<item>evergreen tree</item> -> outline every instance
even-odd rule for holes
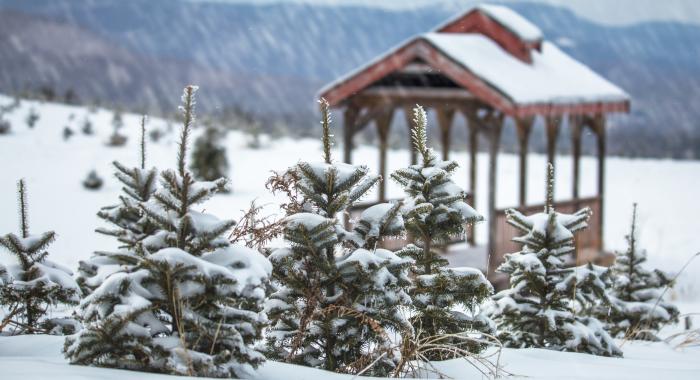
[[[547,194],[544,211],[527,217],[514,209],[507,210],[507,222],[525,234],[513,240],[523,245],[522,251],[506,255],[506,260],[497,270],[510,276],[510,288],[495,294],[492,315],[499,329],[499,337],[506,347],[538,347],[566,351],[582,352],[607,356],[621,356],[621,352],[598,319],[584,315],[583,311],[592,304],[602,301],[607,302],[606,287],[602,277],[604,270],[591,264],[576,268],[565,268],[566,258],[575,252],[574,233],[586,228],[591,212],[587,207],[572,214],[556,213],[553,207],[553,196],[554,178],[553,166],[549,163],[547,175]]]
[[[109,136],[108,145],[111,146],[122,146],[127,142],[127,137],[123,135],[118,131],[122,128],[124,124],[121,111],[118,110],[114,112],[112,120],[113,133]]]
[[[102,178],[97,173],[94,169],[89,172],[87,176],[83,181],[82,183],[85,188],[89,190],[97,190],[101,188],[104,182]]]
[[[27,115],[26,120],[27,125],[29,128],[33,128],[36,124],[40,117],[34,107],[31,107]]]
[[[225,137],[223,132],[216,128],[212,127],[207,127],[202,135],[195,141],[190,168],[197,179],[206,181],[210,181],[227,176],[229,167],[226,155],[226,148],[219,143]]]
[[[3,284],[0,290],[0,304],[13,313],[9,324],[14,327],[14,333],[27,334],[54,332],[61,332],[64,322],[59,319],[52,319],[47,316],[49,309],[61,305],[74,305],[78,303],[80,298],[80,292],[70,270],[47,259],[48,253],[46,249],[55,240],[55,233],[51,231],[36,235],[29,234],[26,192],[24,180],[20,180],[18,184],[20,224],[20,236],[10,233],[0,238],[0,244],[16,258],[16,263],[0,269],[0,276]]]
[[[93,135],[94,131],[93,126],[91,121],[88,117],[84,117],[83,124],[81,130],[84,135]]]
[[[411,244],[400,251],[399,255],[415,259],[413,270],[415,277],[415,285],[411,290],[414,312],[411,322],[416,332],[428,336],[458,333],[475,330],[489,333],[493,332],[492,322],[480,313],[479,305],[493,292],[492,287],[479,270],[472,268],[448,268],[448,261],[439,255],[438,248],[448,242],[451,237],[464,234],[466,225],[480,221],[484,218],[466,203],[466,193],[452,181],[451,176],[458,165],[453,161],[440,161],[427,144],[427,115],[421,106],[414,108],[414,125],[411,131],[413,145],[422,158],[422,163],[398,170],[391,177],[403,187],[407,195],[403,213],[407,230],[418,245]],[[446,340],[446,344],[465,345],[464,340]],[[444,359],[439,352],[427,359],[434,360]],[[471,350],[479,350],[478,344],[464,347]],[[454,309],[459,307],[466,309],[468,314]]]
[[[146,119],[143,115],[141,123],[140,166],[129,168],[116,161],[112,162],[115,169],[115,176],[123,185],[122,190],[123,194],[119,196],[119,203],[104,207],[97,213],[98,217],[108,223],[112,228],[98,228],[95,232],[116,238],[119,243],[119,250],[115,252],[96,252],[89,260],[79,262],[77,281],[85,295],[89,294],[104,281],[105,277],[119,270],[128,271],[139,262],[139,259],[145,257],[147,253],[143,245],[144,240],[156,232],[157,228],[154,222],[146,216],[141,206],[149,200],[156,189],[157,170],[154,168],[146,169],[146,130],[145,125]]]
[[[369,176],[367,167],[332,163],[331,149],[330,120],[327,103],[322,100],[323,118],[323,162],[312,163],[302,162],[291,169],[299,180],[295,182],[296,189],[304,196],[302,210],[287,217],[283,236],[290,246],[274,251],[270,258],[273,263],[277,290],[269,299],[266,308],[273,324],[267,335],[271,355],[291,362],[338,372],[356,373],[376,361],[367,374],[384,375],[393,369],[399,358],[389,338],[389,333],[410,330],[410,326],[399,308],[411,302],[405,291],[410,281],[407,274],[411,259],[402,259],[390,251],[375,247],[381,237],[400,234],[403,230],[403,222],[398,205],[380,204],[364,211],[354,230],[348,232],[336,217],[357,201],[380,179],[376,176]]]
[[[64,351],[72,363],[142,370],[182,375],[217,377],[238,377],[250,375],[252,370],[264,361],[264,355],[252,346],[261,336],[261,330],[267,319],[262,308],[271,265],[261,254],[248,248],[230,245],[223,235],[235,223],[220,220],[214,216],[194,211],[193,207],[219,192],[227,184],[224,179],[208,182],[196,182],[185,168],[188,139],[194,120],[195,86],[187,86],[183,96],[184,123],[180,139],[177,170],[166,170],[161,173],[162,187],[153,194],[149,202],[140,207],[159,228],[158,232],[142,243],[146,253],[131,271],[113,273],[80,304],[80,312],[88,325],[78,336],[67,339]],[[152,247],[163,247],[156,252]]]
[[[0,135],[5,135],[10,133],[12,126],[8,119],[7,121],[4,116],[5,112],[5,111],[1,109],[0,110]]]
[[[610,278],[612,282],[612,288],[610,292],[611,305],[602,305],[598,307],[598,315],[600,319],[606,321],[608,330],[612,336],[655,341],[660,339],[654,333],[667,323],[677,322],[679,311],[675,306],[662,300],[663,288],[672,285],[672,280],[664,273],[658,270],[650,271],[642,266],[647,261],[646,252],[637,247],[636,227],[637,205],[634,203],[630,232],[627,236],[628,246],[627,251],[618,253],[614,264],[610,269]]]

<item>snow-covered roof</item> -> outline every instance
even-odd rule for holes
[[[505,6],[490,4],[480,4],[472,8],[467,14],[476,11],[482,12],[516,35],[523,40],[529,42],[535,42],[543,39],[543,33],[538,27],[516,12]],[[439,31],[446,26],[465,17],[465,14],[460,14],[436,28],[435,31]]]
[[[435,33],[428,33],[418,37],[425,40],[460,65],[486,82],[514,102],[520,104],[545,103],[571,103],[605,101],[625,101],[629,99],[628,95],[618,87],[562,51],[551,42],[543,41],[540,51],[531,51],[532,63],[523,62],[510,54],[489,38],[479,34]]]
[[[356,95],[383,77],[401,69],[406,65],[418,58],[425,62],[479,99],[511,115],[614,112],[629,112],[629,97],[624,91],[583,64],[575,60],[552,43],[542,39],[542,32],[533,24],[507,7],[492,5],[479,5],[470,11],[441,25],[432,32],[419,35],[400,44],[362,66],[328,84],[321,89],[319,95],[326,98],[332,106],[347,98]]]

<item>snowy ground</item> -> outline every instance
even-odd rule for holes
[[[675,351],[662,343],[635,343],[624,344],[625,358],[608,358],[582,354],[558,352],[540,349],[504,349],[500,359],[503,369],[518,378],[541,379],[594,379],[598,380],[645,379],[697,379],[700,372],[700,349],[696,348],[683,351]],[[68,365],[60,353],[63,342],[63,337],[45,336],[4,337],[0,346],[0,364],[2,379],[13,380],[69,380],[80,379],[103,380],[161,380],[186,378],[128,371]],[[300,380],[353,379],[353,376],[336,374],[320,370],[274,362],[267,362],[257,370],[256,379],[273,380],[277,379]],[[482,375],[465,360],[455,359],[434,364],[444,376],[455,379],[482,379]]]
[[[93,232],[100,222],[95,213],[100,207],[114,203],[120,190],[118,182],[112,177],[111,162],[116,159],[127,165],[137,165],[138,115],[125,115],[123,133],[130,137],[126,147],[111,148],[104,145],[111,130],[111,111],[100,110],[92,114],[86,108],[23,101],[21,106],[6,117],[13,125],[12,133],[0,137],[0,234],[17,231],[16,202],[16,180],[24,176],[28,183],[30,228],[35,232],[53,229],[59,235],[50,252],[53,260],[75,268],[78,261],[89,257],[93,251],[113,248],[114,241]],[[611,158],[608,162],[606,184],[607,192],[605,238],[607,249],[624,249],[632,202],[640,204],[640,243],[649,250],[650,265],[676,272],[700,247],[698,214],[700,216],[700,162]],[[660,344],[634,344],[625,346],[625,359],[611,359],[538,350],[506,350],[502,361],[512,373],[539,378],[657,378],[671,373],[670,378],[697,378],[700,374],[700,351],[676,352]],[[261,149],[247,149],[247,136],[233,131],[225,141],[231,166],[233,194],[216,197],[205,205],[207,211],[223,218],[238,218],[252,199],[266,205],[269,213],[279,212],[275,198],[265,190],[264,184],[271,170],[282,170],[300,160],[321,160],[320,144],[317,140],[287,138],[270,142]],[[60,355],[61,339],[49,337],[15,337],[0,341],[0,366],[3,379],[76,379],[129,379],[122,371],[68,367]],[[700,313],[700,258],[687,267],[671,297],[684,302],[683,312]],[[505,154],[499,157],[497,206],[505,207],[517,204],[517,157]],[[148,147],[148,165],[163,168],[174,167],[178,124],[172,124],[173,131]],[[543,202],[545,157],[534,154],[530,160],[528,186],[530,203]],[[261,369],[260,378],[331,378],[328,374],[308,369],[288,370],[284,364],[270,363]],[[570,195],[571,160],[567,156],[557,157],[557,197],[563,199]],[[594,195],[596,186],[596,160],[587,157],[582,160],[582,195]],[[478,211],[486,210],[486,182],[487,156],[479,154]],[[457,378],[480,378],[466,363],[448,362],[440,366],[445,372]],[[375,169],[378,158],[375,148],[362,146],[354,151],[354,160]],[[96,169],[105,180],[103,188],[97,191],[84,190],[81,183],[90,169]],[[407,151],[389,151],[389,169],[393,170],[408,163]],[[467,184],[466,153],[458,153],[451,157],[464,165],[456,175],[456,183]],[[29,129],[24,121],[31,104],[40,112],[41,118],[34,129]],[[86,136],[79,131],[86,116],[92,121],[96,135]],[[68,124],[77,133],[69,140],[64,142],[61,131]],[[155,119],[150,121],[148,128],[167,130],[166,121]],[[388,183],[389,197],[402,195],[396,184]],[[478,228],[477,242],[485,243],[485,227]],[[133,374],[134,379],[162,378],[154,375]],[[0,251],[0,263],[12,259],[5,253]],[[8,104],[11,99],[0,96],[0,104]],[[338,149],[334,157],[342,156]]]

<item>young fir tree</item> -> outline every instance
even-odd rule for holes
[[[302,162],[292,168],[297,179],[296,188],[304,197],[302,210],[287,217],[283,236],[290,246],[278,249],[269,257],[273,263],[277,290],[269,299],[266,307],[273,326],[267,333],[270,355],[294,363],[346,373],[357,373],[374,362],[367,374],[385,375],[394,368],[399,358],[389,338],[389,333],[410,330],[410,326],[399,308],[411,302],[405,290],[410,281],[406,274],[412,260],[400,258],[390,251],[375,247],[382,237],[400,234],[404,228],[398,205],[380,204],[364,211],[354,230],[347,232],[337,217],[343,213],[370,189],[380,178],[368,175],[368,167],[334,163],[331,157],[330,117],[327,103],[322,100],[323,120],[323,162],[312,163]]]
[[[399,255],[413,258],[415,262],[413,269],[416,281],[410,292],[413,303],[414,314],[410,321],[419,335],[433,336],[471,331],[493,333],[493,323],[480,313],[480,305],[493,291],[492,287],[479,270],[472,268],[448,268],[448,261],[439,255],[438,248],[448,242],[452,237],[464,234],[466,226],[480,221],[484,218],[466,203],[466,193],[452,181],[451,175],[458,166],[456,162],[439,160],[427,144],[427,115],[421,106],[414,108],[414,125],[411,132],[414,147],[421,156],[422,163],[398,170],[391,177],[402,186],[407,196],[403,212],[406,228],[417,244],[411,244],[400,251]],[[444,340],[449,344],[464,346],[465,340]],[[467,344],[464,348],[471,350],[479,350],[479,344]],[[431,360],[444,359],[439,352],[427,358]],[[456,310],[459,306],[466,309],[468,313]]]
[[[491,314],[498,327],[500,340],[508,347],[537,347],[565,351],[582,352],[606,356],[621,356],[621,352],[598,319],[584,315],[583,311],[592,304],[607,300],[605,283],[601,277],[604,271],[590,264],[576,268],[565,268],[566,258],[575,252],[574,233],[586,228],[591,212],[587,207],[572,214],[556,213],[553,207],[553,196],[554,178],[553,166],[549,163],[547,175],[547,193],[544,212],[526,216],[513,209],[507,210],[507,222],[525,234],[513,240],[523,245],[522,251],[506,255],[506,260],[497,270],[510,276],[510,287],[494,295],[493,309]]]
[[[80,299],[80,292],[70,270],[47,259],[48,253],[46,249],[55,240],[55,233],[51,231],[36,235],[29,234],[26,191],[24,180],[20,180],[18,184],[20,227],[20,236],[10,233],[0,238],[0,244],[15,257],[16,263],[0,269],[3,284],[0,290],[0,304],[12,313],[9,323],[14,329],[13,333],[25,334],[44,333],[63,333],[64,322],[60,319],[49,318],[47,314],[50,308],[60,305],[76,305]],[[67,333],[73,332],[67,329]]]
[[[26,121],[27,125],[30,129],[34,127],[39,119],[40,117],[34,107],[31,107],[26,117]]]
[[[147,253],[143,245],[143,240],[157,232],[157,227],[152,220],[145,215],[142,205],[149,200],[156,189],[157,170],[154,168],[146,169],[146,130],[145,125],[146,119],[143,115],[141,123],[140,166],[129,168],[116,161],[112,162],[115,169],[115,176],[123,185],[122,189],[123,194],[119,196],[119,203],[104,207],[97,213],[98,217],[108,223],[111,227],[95,229],[98,233],[116,238],[119,243],[119,250],[115,252],[96,252],[89,260],[80,262],[78,271],[77,280],[84,294],[89,294],[104,281],[105,277],[117,271],[130,271]]]
[[[235,223],[221,220],[212,215],[194,211],[194,207],[220,191],[227,184],[223,178],[213,182],[196,182],[185,168],[188,139],[194,120],[195,86],[187,86],[183,96],[184,123],[180,139],[177,170],[166,170],[161,173],[162,187],[155,192],[149,202],[140,207],[159,228],[158,232],[143,241],[146,254],[131,271],[113,273],[81,303],[79,308],[87,327],[78,335],[66,340],[65,353],[72,363],[132,369],[182,375],[216,377],[236,377],[249,376],[254,368],[264,361],[264,355],[252,346],[261,336],[261,330],[267,319],[262,308],[271,267],[269,261],[256,250],[230,245],[223,234]],[[164,247],[153,252],[152,247]]]
[[[226,152],[226,148],[219,143],[224,136],[224,133],[218,129],[213,127],[207,127],[202,135],[195,141],[190,167],[196,179],[207,181],[215,180],[227,176],[229,167]]]
[[[110,136],[108,141],[108,145],[117,147],[118,146],[122,146],[127,142],[127,137],[123,135],[119,132],[124,125],[123,119],[121,111],[118,110],[114,112],[111,124],[113,128],[113,132]]]
[[[601,305],[598,309],[598,317],[607,323],[607,328],[612,336],[655,341],[660,339],[654,333],[667,323],[677,322],[679,313],[678,309],[673,305],[664,301],[662,297],[663,288],[672,285],[672,280],[660,270],[650,271],[643,267],[646,257],[646,252],[637,247],[636,225],[637,205],[634,203],[630,232],[627,236],[628,246],[626,251],[617,254],[615,263],[610,269],[610,278],[612,282],[612,288],[610,294],[611,306]]]

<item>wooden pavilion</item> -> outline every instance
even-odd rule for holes
[[[434,31],[417,36],[388,51],[364,66],[325,86],[319,93],[334,108],[342,110],[344,126],[344,162],[352,163],[353,136],[372,122],[376,125],[380,153],[379,172],[386,179],[387,150],[391,123],[396,110],[402,110],[409,126],[412,108],[417,103],[434,112],[440,128],[444,159],[448,159],[451,142],[451,128],[456,114],[463,114],[468,126],[469,174],[470,200],[473,206],[476,196],[478,135],[486,136],[489,142],[488,209],[486,216],[488,227],[488,255],[487,273],[493,279],[494,270],[502,261],[504,253],[517,250],[510,241],[516,231],[505,223],[505,212],[496,208],[495,195],[497,191],[497,161],[504,118],[511,118],[516,128],[519,144],[520,171],[519,190],[519,210],[527,212],[541,209],[543,205],[527,205],[526,182],[527,174],[528,142],[536,118],[542,118],[546,133],[548,161],[554,163],[557,139],[563,121],[567,118],[572,142],[573,168],[572,199],[555,205],[563,212],[588,205],[595,212],[588,228],[577,237],[578,262],[589,261],[602,251],[606,130],[606,113],[629,112],[630,100],[625,92],[569,56],[544,38],[537,27],[509,8],[492,5],[481,5],[437,27]],[[597,137],[598,173],[597,197],[581,198],[579,194],[579,165],[582,131],[589,127]],[[385,186],[380,184],[379,200],[386,199]],[[411,163],[416,163],[416,153],[411,151]],[[474,233],[469,236],[470,244],[474,243]]]

